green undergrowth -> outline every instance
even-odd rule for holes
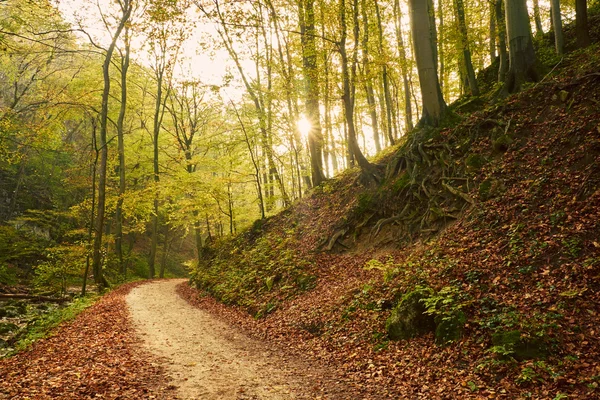
[[[257,318],[262,317],[274,311],[279,302],[314,287],[317,278],[311,273],[311,262],[300,256],[295,249],[295,232],[293,228],[278,232],[263,232],[258,224],[242,237],[246,239],[256,235],[251,245],[243,240],[236,240],[225,243],[210,257],[208,263],[193,267],[191,274],[191,279],[197,287],[205,290],[223,303],[241,306]]]
[[[98,295],[92,294],[86,296],[77,298],[67,305],[63,307],[54,305],[46,305],[41,312],[29,313],[27,317],[28,319],[26,326],[15,336],[12,346],[13,350],[6,355],[10,356],[20,351],[26,350],[36,341],[52,334],[53,329],[62,323],[75,319],[78,315],[92,305],[99,299]]]

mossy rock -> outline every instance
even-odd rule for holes
[[[508,135],[500,135],[493,143],[493,148],[495,151],[503,153],[507,151],[510,146],[513,142],[513,139]]]
[[[421,300],[427,298],[433,294],[433,290],[429,288],[421,288],[404,295],[398,304],[392,311],[392,313],[386,322],[386,330],[390,339],[395,340],[401,340],[411,338],[435,331],[436,327],[434,317],[425,313],[426,309]]]
[[[465,313],[461,311],[457,311],[450,317],[436,321],[437,325],[435,332],[435,340],[437,345],[445,345],[455,341],[459,340],[462,336],[467,319]]]
[[[541,339],[525,337],[517,329],[512,331],[501,332],[495,333],[492,337],[492,344],[495,346],[501,346],[514,358],[519,361],[543,358],[547,355],[547,346]]]

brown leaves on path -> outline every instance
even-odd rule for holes
[[[129,317],[124,296],[141,281],[124,285],[105,296],[71,322],[63,324],[56,329],[50,337],[38,341],[28,350],[6,359],[0,360],[0,399],[89,399],[93,398],[112,399],[175,399],[174,388],[169,385],[162,369],[152,362],[150,356],[141,350]]]

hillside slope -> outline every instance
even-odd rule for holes
[[[238,306],[222,313],[254,332],[310,353],[339,367],[370,398],[600,398],[600,330],[597,325],[600,302],[600,48],[597,31],[594,45],[584,51],[571,52],[543,81],[504,101],[460,119],[453,128],[416,132],[385,158],[386,178],[378,188],[358,185],[358,172],[350,172],[315,189],[312,195],[234,239],[211,250],[210,261],[193,271],[192,282],[226,304]],[[391,324],[412,301],[416,304],[412,339],[390,340],[398,333]],[[600,26],[598,17],[591,18],[591,26]]]

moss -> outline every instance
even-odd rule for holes
[[[495,151],[503,153],[507,151],[510,146],[513,142],[513,139],[508,135],[500,135],[493,143],[493,148]]]
[[[465,163],[467,169],[473,172],[479,171],[486,163],[488,161],[482,155],[475,153],[471,154],[466,158]]]
[[[386,322],[386,330],[390,339],[395,340],[400,340],[407,339],[431,332],[434,332],[436,327],[434,317],[425,313],[426,309],[421,300],[425,299],[433,294],[433,290],[429,288],[420,288],[404,295],[397,306],[393,309],[391,315]]]
[[[461,311],[458,311],[451,316],[437,321],[437,325],[435,335],[436,344],[443,345],[459,340],[462,336],[467,319],[465,313]]]
[[[492,337],[492,344],[497,348],[501,348],[503,351],[495,351],[504,355],[509,355],[519,361],[542,358],[547,355],[547,348],[544,342],[538,338],[524,337],[519,330],[514,330],[495,333]]]

